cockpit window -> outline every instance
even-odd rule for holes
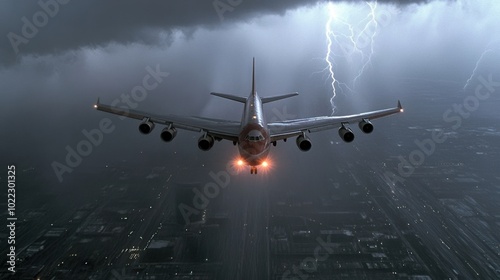
[[[245,138],[246,140],[253,141],[260,141],[264,140],[264,136],[258,131],[256,130],[252,130],[254,131],[250,131],[250,132]]]

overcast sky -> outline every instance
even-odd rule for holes
[[[212,91],[224,92],[247,96],[250,89],[252,56],[257,58],[257,91],[262,96],[298,91],[301,96],[265,107],[268,118],[275,120],[281,116],[300,117],[332,114],[330,99],[333,94],[325,57],[328,51],[328,39],[324,34],[329,27],[335,35],[348,34],[351,26],[360,52],[355,52],[346,37],[336,36],[330,50],[336,77],[347,86],[336,84],[335,114],[348,114],[394,106],[399,98],[409,111],[406,117],[416,117],[428,107],[420,96],[437,85],[445,84],[454,98],[472,93],[481,75],[499,80],[500,26],[500,4],[495,0],[473,1],[379,1],[373,14],[377,24],[371,23],[370,6],[363,2],[324,2],[285,0],[263,1],[238,0],[226,1],[130,1],[42,1],[0,1],[0,83],[1,93],[0,108],[2,145],[0,150],[4,161],[27,165],[34,164],[50,171],[53,161],[64,163],[67,146],[74,147],[84,138],[82,131],[98,128],[102,118],[110,118],[116,127],[84,160],[83,166],[97,165],[110,158],[134,158],[139,152],[184,154],[187,159],[205,160],[214,155],[197,150],[196,133],[180,132],[176,140],[168,144],[162,143],[158,134],[159,129],[147,136],[139,135],[136,120],[125,120],[93,110],[92,105],[98,97],[108,104],[142,83],[144,77],[153,69],[168,73],[137,107],[142,110],[164,113],[240,119],[242,105],[208,95]],[[237,152],[232,145],[225,143],[216,148],[217,154],[229,158]],[[339,141],[335,131],[321,136]],[[292,142],[285,149],[299,153]],[[371,63],[366,62],[372,50]],[[375,139],[384,139],[380,133]],[[363,73],[353,82],[363,68]]]

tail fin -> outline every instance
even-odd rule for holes
[[[242,97],[228,94],[213,92],[211,92],[211,94],[217,96],[235,101],[243,103],[246,103],[247,99],[247,98]],[[255,96],[256,93],[255,88],[255,56],[253,59],[252,79],[252,89],[251,96]]]
[[[254,96],[256,92],[255,85],[255,57],[253,57],[253,61],[252,74],[252,95]]]
[[[293,92],[293,93],[276,96],[268,97],[261,98],[262,104],[263,104],[279,100],[291,97],[298,95],[298,93],[297,92]]]
[[[237,96],[232,95],[228,94],[213,92],[211,92],[211,94],[217,96],[228,99],[239,102],[244,103],[245,103],[247,99],[243,97]]]

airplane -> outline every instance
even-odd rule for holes
[[[250,166],[250,174],[257,174],[257,167],[267,168],[269,164],[267,160],[271,145],[276,146],[277,142],[281,140],[285,141],[289,138],[296,137],[296,144],[301,151],[309,151],[313,145],[307,134],[310,133],[339,127],[338,133],[342,140],[348,143],[354,141],[354,134],[348,123],[357,123],[361,131],[368,134],[372,132],[374,127],[370,120],[403,112],[403,107],[398,99],[397,107],[357,114],[340,116],[322,116],[267,123],[263,114],[263,105],[272,102],[298,95],[297,92],[271,97],[259,97],[256,90],[255,77],[255,58],[253,58],[252,71],[252,88],[248,98],[222,93],[212,92],[213,95],[245,104],[241,121],[236,121],[199,117],[191,117],[172,115],[160,115],[101,104],[98,99],[94,109],[143,121],[139,126],[139,131],[144,134],[149,134],[154,128],[156,124],[165,125],[160,135],[162,140],[169,143],[176,137],[178,129],[200,132],[202,133],[198,141],[198,148],[204,151],[210,150],[216,141],[227,140],[238,146],[240,158],[237,162],[237,166]]]

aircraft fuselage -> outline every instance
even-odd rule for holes
[[[254,88],[253,88],[252,92],[246,101],[241,124],[242,122],[241,131],[238,137],[238,147],[241,158],[246,164],[252,166],[252,167],[263,164],[266,160],[270,149],[270,135],[263,113],[262,103]]]

